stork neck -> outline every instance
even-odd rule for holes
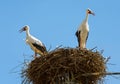
[[[26,30],[26,35],[29,36],[30,36],[29,30],[30,29]]]
[[[89,14],[87,12],[85,20],[87,23],[88,21]]]

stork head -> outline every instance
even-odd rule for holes
[[[88,8],[86,12],[88,14],[96,15],[95,14],[94,12],[93,12]]]
[[[20,33],[24,31],[27,31],[29,28],[29,26],[28,25],[24,26],[20,31],[19,29]]]

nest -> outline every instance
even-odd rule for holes
[[[80,50],[77,48],[59,48],[49,52],[47,55],[40,57],[37,58],[33,60],[28,64],[26,69],[23,69],[22,76],[24,80],[23,79],[23,84],[58,84],[98,84],[98,80],[99,82],[104,76],[104,74],[100,74],[94,75],[91,73],[105,73],[106,71],[105,60],[103,56],[97,51],[88,50],[84,49],[85,50]]]

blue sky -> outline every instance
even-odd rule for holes
[[[38,38],[39,38],[46,46],[48,50],[49,48],[53,49],[57,46],[62,45],[66,47],[76,47],[77,45],[77,39],[76,41],[75,33],[83,19],[85,18],[85,13],[87,8],[91,9],[95,12],[95,16],[90,15],[89,18],[89,22],[90,30],[89,37],[87,43],[87,48],[89,49],[93,48],[97,46],[98,51],[99,50],[104,50],[104,54],[103,52],[104,57],[111,57],[108,64],[108,68],[107,70],[111,72],[116,72],[120,71],[120,37],[119,39],[120,33],[120,20],[120,4],[119,6],[120,1],[118,0],[0,0],[0,36],[1,40],[0,44],[1,48],[1,54],[0,65],[1,67],[0,72],[1,76],[0,81],[1,84],[21,84],[20,71],[20,70],[23,65],[24,59],[28,59],[33,55],[33,51],[26,44],[24,40],[25,38],[25,33],[19,33],[18,30],[19,30],[25,25],[29,25],[31,34]],[[118,77],[118,79],[114,77],[110,76],[111,77],[106,77],[104,81],[105,84],[119,84],[120,80],[120,76],[116,76]]]

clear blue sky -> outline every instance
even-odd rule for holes
[[[0,44],[1,48],[0,71],[0,84],[21,84],[20,71],[20,70],[23,65],[20,64],[22,64],[24,60],[24,56],[22,55],[25,55],[25,59],[29,59],[33,53],[33,51],[26,44],[24,40],[22,39],[25,39],[25,33],[19,33],[18,30],[20,30],[26,24],[30,26],[30,30],[31,34],[40,39],[46,45],[47,49],[49,49],[51,45],[53,50],[56,46],[62,45],[68,47],[76,47],[77,45],[77,41],[75,35],[75,33],[83,19],[85,18],[85,12],[87,8],[91,9],[95,12],[96,16],[94,16],[90,15],[89,20],[90,31],[89,36],[87,43],[87,48],[90,49],[95,47],[96,45],[98,50],[104,50],[104,54],[103,52],[104,57],[111,57],[108,64],[108,71],[115,72],[120,71],[120,18],[120,0],[0,0]],[[106,77],[105,81],[105,84],[120,84],[120,76],[117,76],[119,79],[117,79],[111,76],[112,77]]]

